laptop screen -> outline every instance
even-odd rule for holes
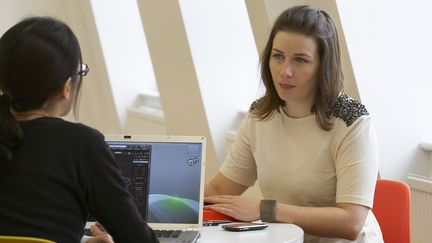
[[[107,142],[109,147],[115,158],[122,172],[122,177],[127,189],[132,195],[135,203],[144,220],[147,218],[147,211],[149,180],[151,153],[152,146],[147,144],[128,142]]]
[[[191,137],[193,141],[188,141],[190,137],[174,138],[170,137],[170,139],[163,141],[140,141],[136,138],[131,141],[117,141],[107,138],[107,142],[116,159],[123,173],[123,179],[127,188],[132,195],[137,206],[144,219],[149,223],[186,224],[199,224],[200,218],[200,203],[202,203],[203,157],[204,152],[203,143],[206,139],[197,140],[196,137]],[[152,140],[162,140],[160,139],[149,139]]]

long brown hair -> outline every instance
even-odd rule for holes
[[[261,70],[261,78],[266,88],[264,96],[257,100],[251,112],[255,116],[262,120],[270,119],[276,112],[280,112],[279,108],[285,106],[285,102],[279,97],[275,88],[269,66],[269,61],[274,39],[276,34],[281,31],[287,31],[301,34],[315,39],[318,45],[318,49],[320,58],[320,66],[318,72],[318,87],[312,111],[316,114],[316,119],[318,126],[325,130],[329,130],[333,127],[327,112],[336,100],[343,87],[343,76],[341,67],[339,43],[337,31],[334,23],[330,16],[324,11],[307,5],[303,5],[290,8],[281,13],[275,22],[272,29],[268,40],[260,58]]]

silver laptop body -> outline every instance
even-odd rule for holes
[[[111,134],[104,137],[122,171],[122,176],[128,190],[132,195],[142,216],[157,234],[163,234],[157,238],[161,242],[195,242],[199,237],[199,231],[202,226],[206,142],[205,137],[197,136],[138,135]]]

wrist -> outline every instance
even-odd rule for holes
[[[276,214],[276,200],[270,200],[262,199],[260,205],[260,219],[264,222],[276,222],[275,216]]]

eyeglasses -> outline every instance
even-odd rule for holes
[[[84,63],[82,63],[79,72],[78,70],[78,75],[80,75],[82,77],[87,75],[90,70],[88,65]]]

